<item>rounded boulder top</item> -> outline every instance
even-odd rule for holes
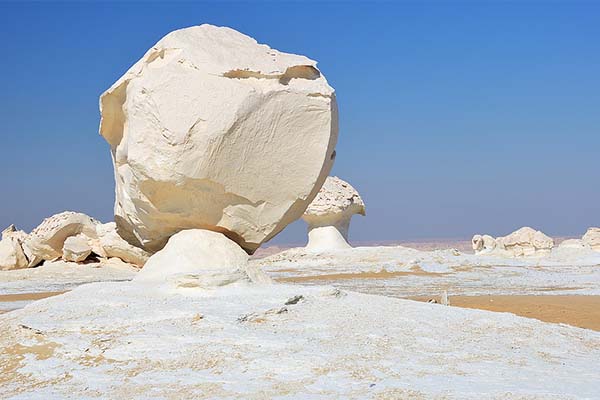
[[[282,53],[230,28],[202,25],[171,32],[157,43],[100,97],[101,118],[100,132],[110,146],[114,164],[116,185],[115,216],[119,234],[131,243],[153,252],[162,248],[170,236],[182,230],[198,228],[222,232],[250,253],[301,216],[324,182],[333,164],[338,132],[337,106],[334,92],[313,61],[304,56]]]

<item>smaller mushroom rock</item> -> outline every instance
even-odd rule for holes
[[[66,261],[77,262],[81,262],[85,260],[92,252],[92,248],[89,243],[89,239],[83,235],[78,235],[69,237],[64,241],[62,258]]]
[[[365,215],[365,205],[357,191],[348,183],[337,177],[328,177],[315,198],[306,210],[302,218],[307,222],[309,239],[306,249],[312,251],[346,249],[351,247],[348,242],[348,231],[351,217],[355,214]]]
[[[506,236],[496,239],[497,244],[504,248],[512,257],[529,256],[536,256],[548,254],[554,246],[554,240],[540,231],[537,231],[529,227],[524,227]]]
[[[9,270],[26,268],[29,264],[26,256],[23,250],[21,238],[28,236],[23,232],[17,231],[13,224],[2,232],[2,240],[0,240],[0,270]]]
[[[85,214],[67,211],[47,218],[36,228],[28,236],[23,246],[29,262],[29,266],[33,267],[45,260],[53,260],[61,257],[63,252],[63,247],[65,240],[69,237],[83,234],[90,238],[96,238],[96,229],[95,227],[98,222]]]
[[[105,224],[98,224],[96,227],[97,240],[93,240],[93,250],[100,256],[108,258],[118,258],[128,263],[136,265],[140,267],[144,265],[150,256],[150,254],[144,250],[130,244],[119,235],[116,227],[116,223],[113,222]]]
[[[253,281],[252,276],[247,272],[249,256],[239,245],[221,233],[199,229],[183,230],[172,236],[163,249],[151,256],[136,277],[135,281],[156,282],[175,281],[179,287],[201,287],[205,288],[221,286],[240,281]],[[261,275],[260,271],[252,271],[252,275]]]
[[[476,254],[483,254],[488,253],[496,249],[497,244],[495,239],[489,235],[474,235],[472,242],[472,247]]]
[[[596,251],[600,251],[600,228],[594,227],[590,228],[589,228],[585,235],[582,238],[582,242],[588,246],[592,248],[592,250]]]

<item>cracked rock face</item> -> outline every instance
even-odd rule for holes
[[[197,228],[222,232],[250,253],[302,215],[322,185],[333,163],[338,130],[337,108],[334,91],[316,67],[316,62],[303,56],[282,53],[229,28],[202,25],[175,31],[167,35],[154,46],[111,87],[100,98],[101,115],[100,133],[110,145],[114,163],[116,186],[115,218],[120,234],[131,243],[153,252],[162,248],[170,236],[182,230]]]

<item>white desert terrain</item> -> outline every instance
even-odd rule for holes
[[[368,211],[354,186],[330,175],[339,133],[336,95],[314,61],[302,56],[280,52],[230,28],[201,25],[169,32],[102,95],[100,133],[110,147],[116,181],[114,222],[104,224],[82,213],[64,212],[48,218],[29,234],[10,226],[3,232],[0,255],[0,399],[288,399],[600,399],[600,328],[597,304],[572,301],[571,315],[522,317],[512,313],[477,310],[476,296],[490,297],[484,308],[501,312],[507,299],[540,298],[538,305],[557,307],[575,298],[597,300],[600,295],[600,228],[590,228],[581,238],[557,244],[554,239],[527,226],[503,237],[475,234],[471,253],[450,248],[426,250],[399,246],[351,247],[349,240],[351,217]],[[256,250],[299,217],[308,222],[307,246],[251,258]],[[586,314],[580,321],[570,317]]]

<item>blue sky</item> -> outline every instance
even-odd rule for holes
[[[600,2],[425,2],[411,3],[293,3],[271,2],[241,3],[0,3],[0,33],[4,42],[0,74],[1,169],[0,226],[14,223],[28,231],[52,213],[69,209],[85,212],[102,220],[112,220],[114,182],[108,147],[98,133],[98,96],[164,35],[177,28],[206,23],[229,26],[283,51],[304,54],[318,61],[320,68],[337,92],[340,111],[340,134],[333,173],[354,184],[367,203],[367,217],[354,217],[350,235],[354,241],[469,237],[474,233],[505,234],[526,224],[554,235],[581,235],[587,227],[600,224]],[[305,225],[298,221],[277,237],[275,243],[300,243],[305,240]]]

